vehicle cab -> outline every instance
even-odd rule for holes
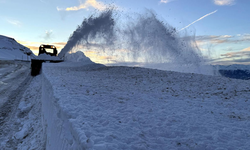
[[[57,50],[55,46],[53,45],[46,45],[42,44],[41,46],[40,44],[39,50],[39,54],[37,55],[44,54],[44,53],[52,56],[57,56]]]

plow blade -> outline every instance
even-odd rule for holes
[[[42,64],[43,62],[58,63],[64,61],[62,60],[43,60],[35,59],[31,59],[31,74],[32,76],[36,76],[36,75],[40,74],[41,68],[42,68]]]

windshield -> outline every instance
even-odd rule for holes
[[[48,48],[44,48],[47,53],[53,53],[54,51],[54,49]]]

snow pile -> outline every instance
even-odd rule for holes
[[[47,139],[46,149],[153,149],[248,149],[250,146],[250,117],[249,113],[250,109],[250,81],[233,80],[221,77],[217,77],[194,74],[186,74],[174,72],[132,67],[107,67],[102,65],[92,64],[79,67],[64,63],[58,64],[43,64],[43,92],[42,101],[44,120],[43,126],[46,129]]]
[[[64,60],[74,62],[82,62],[83,64],[87,64],[94,63],[87,57],[86,57],[84,53],[80,51],[75,52],[77,53],[73,53],[69,54],[71,53],[66,53],[64,59]]]
[[[0,60],[30,60],[30,57],[31,56],[35,57],[35,56],[31,50],[24,46],[16,42],[15,39],[7,37],[0,35]],[[30,54],[30,56],[29,57],[28,55]]]
[[[17,142],[18,143],[17,147],[19,147],[16,149],[32,149],[43,150],[45,146],[45,135],[42,127],[41,112],[41,92],[42,88],[41,83],[41,76],[38,76],[34,78],[29,87],[25,92],[18,107],[18,110],[16,116],[16,124],[19,124],[19,131],[12,137],[13,141]]]
[[[42,100],[43,128],[47,137],[46,138],[46,149],[52,150],[57,149],[81,149],[81,146],[79,142],[75,140],[74,134],[71,134],[75,132],[71,130],[71,125],[69,122],[67,115],[61,110],[60,106],[58,106],[56,97],[54,97],[53,88],[52,89],[51,84],[45,77],[43,80]]]

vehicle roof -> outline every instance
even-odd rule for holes
[[[54,45],[49,45],[41,44],[40,47],[49,48],[53,48],[51,49],[56,48]]]

